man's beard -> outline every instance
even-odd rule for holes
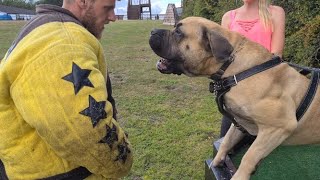
[[[100,39],[102,35],[102,30],[99,30],[97,27],[96,22],[97,18],[93,9],[93,5],[91,5],[87,11],[84,17],[83,18],[82,23],[86,29],[98,39]]]

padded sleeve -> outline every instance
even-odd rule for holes
[[[59,45],[48,50],[25,65],[22,72],[12,86],[11,91],[14,102],[19,112],[26,122],[32,126],[49,146],[62,158],[74,164],[85,167],[94,174],[98,174],[108,178],[117,178],[127,175],[132,165],[132,157],[131,146],[123,129],[119,126],[118,122],[113,119],[112,106],[108,99],[108,95],[106,86],[107,76],[104,70],[99,68],[106,66],[100,64],[105,60],[98,60],[95,51],[89,47],[73,45]]]

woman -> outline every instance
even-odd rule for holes
[[[243,0],[243,4],[240,8],[229,11],[223,15],[221,25],[229,30],[238,32],[243,35],[249,39],[262,45],[272,53],[278,56],[282,57],[283,50],[284,46],[285,30],[285,13],[282,7],[271,5],[269,0]],[[222,120],[221,130],[220,137],[224,136],[228,130],[232,122],[224,116]]]

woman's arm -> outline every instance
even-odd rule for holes
[[[221,25],[223,27],[227,29],[229,29],[230,21],[230,15],[231,11],[229,11],[225,13],[222,18]]]
[[[282,7],[276,6],[272,6],[271,10],[273,26],[273,30],[271,42],[271,53],[275,53],[274,54],[279,56],[282,57],[285,41],[285,13]]]

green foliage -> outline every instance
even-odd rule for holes
[[[63,0],[41,0],[35,3],[38,4],[50,4],[60,6],[62,6],[63,2]]]
[[[184,0],[183,3],[184,10],[183,11],[183,15],[184,17],[193,16],[199,16],[207,18],[218,23],[220,23],[222,17],[224,13],[236,7],[236,1],[222,0],[223,1],[215,0]]]
[[[293,62],[309,66],[320,67],[320,20],[319,16],[320,8],[320,0],[297,1],[277,0],[273,0],[273,4],[283,7],[286,13],[286,43],[284,51],[284,59]],[[193,16],[202,16],[218,23],[220,23],[224,13],[230,10],[241,6],[242,4],[241,0],[232,0],[234,1],[226,0],[184,0],[183,2],[184,12],[183,10],[184,17]]]
[[[60,6],[62,6],[63,2],[63,0],[40,0],[38,1],[34,4],[30,3],[26,3],[26,1],[24,0],[0,0],[0,5],[12,6],[15,7],[27,9],[33,10],[35,9],[35,5],[42,4],[50,4]]]
[[[274,3],[284,8],[286,15],[286,44],[284,54],[285,59],[296,63],[314,67],[320,67],[320,18],[319,14],[320,10],[320,0],[308,1],[293,1],[279,0],[275,0]]]
[[[297,32],[293,32],[292,35],[286,37],[286,49],[284,53],[284,55],[287,59],[296,63],[302,64],[308,66],[316,67],[320,68],[320,15],[318,15],[309,22],[303,26]]]
[[[219,1],[215,0],[216,1],[206,0],[206,5],[209,10],[210,8],[210,16],[206,17],[207,16],[202,16],[221,24],[221,22],[222,16],[228,11],[237,7],[236,4],[237,4],[236,1],[232,1],[226,0]]]
[[[194,14],[194,8],[193,10],[194,5],[194,1],[192,0],[183,0],[183,17],[193,16]]]
[[[320,10],[320,0],[306,1],[296,1],[278,0],[274,0],[274,4],[278,5],[284,8],[284,9],[286,13],[286,26],[290,28],[286,28],[286,35],[291,35],[299,30],[319,14]]]
[[[21,8],[28,9],[32,10],[36,8],[35,7],[34,4],[30,3],[26,3],[25,0],[2,0],[4,1],[0,1],[0,4],[3,5],[16,7]]]

